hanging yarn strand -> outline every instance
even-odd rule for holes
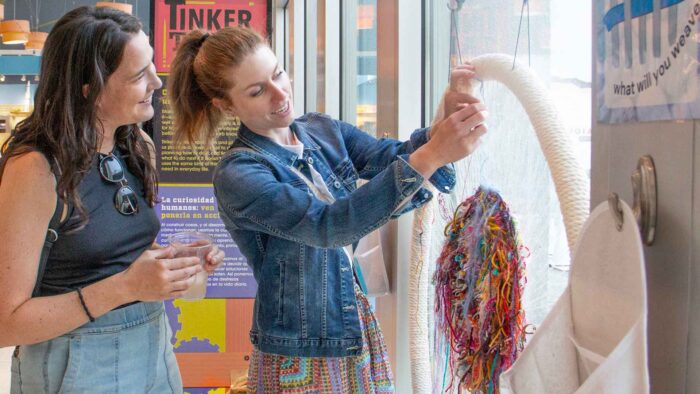
[[[518,49],[519,40],[521,31],[523,16],[526,11],[527,15],[527,28],[528,50],[528,66],[531,67],[531,49],[530,26],[530,15],[529,0],[523,0],[518,28],[518,31],[516,39],[515,52],[513,58],[513,64],[512,69],[515,69]]]
[[[436,352],[447,355],[445,369],[449,368],[450,381],[442,389],[446,392],[455,388],[473,393],[498,393],[498,379],[501,373],[510,367],[525,344],[525,317],[521,302],[525,278],[524,272],[525,268],[524,255],[527,251],[519,242],[514,222],[504,201],[496,191],[479,188],[475,194],[460,204],[445,229],[446,242],[438,259],[434,278],[436,293],[435,304],[437,341]]]

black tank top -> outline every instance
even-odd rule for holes
[[[89,171],[79,186],[79,193],[89,218],[87,225],[77,232],[67,233],[63,230],[78,221],[73,207],[69,207],[70,218],[59,227],[59,237],[50,251],[40,288],[39,296],[47,296],[70,292],[76,288],[85,286],[125,270],[138,256],[152,245],[160,228],[160,224],[154,210],[143,198],[143,183],[129,171],[120,151],[115,147],[114,155],[119,157],[129,185],[138,196],[138,213],[127,216],[119,213],[115,207],[114,198],[119,185],[104,180],[99,173],[99,155],[94,159]]]

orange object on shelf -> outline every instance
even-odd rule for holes
[[[98,2],[94,5],[97,7],[108,7],[112,8],[131,14],[133,9],[132,5],[127,3],[107,2]]]
[[[2,36],[2,43],[8,45],[19,44],[23,44],[28,41],[30,29],[28,20],[5,20],[0,22],[0,33]]]
[[[25,45],[25,49],[35,49],[39,50],[43,49],[43,47],[49,33],[43,32],[30,32],[27,43]]]

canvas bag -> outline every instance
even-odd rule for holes
[[[620,200],[623,216],[623,228],[618,232],[611,210],[606,202],[595,208],[585,224],[572,261],[568,286],[512,367],[500,376],[500,393],[528,394],[556,393],[637,394],[649,392],[647,336],[647,298],[643,248],[635,218],[629,206]]]
[[[373,231],[362,238],[355,249],[353,255],[353,264],[358,281],[364,293],[371,297],[383,296],[389,294],[390,288],[386,267],[384,259],[381,238],[381,230],[385,225],[380,228]]]

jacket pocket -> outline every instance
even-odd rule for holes
[[[278,304],[276,320],[277,324],[284,324],[284,312],[285,282],[285,262],[281,257],[276,259],[279,271],[278,280]]]
[[[264,256],[266,251],[265,247],[267,240],[268,235],[259,232],[255,232],[255,237],[256,245],[258,249],[259,252]]]
[[[333,171],[337,179],[341,181],[348,191],[354,191],[357,187],[357,180],[360,178],[352,162],[348,157],[339,163]]]

